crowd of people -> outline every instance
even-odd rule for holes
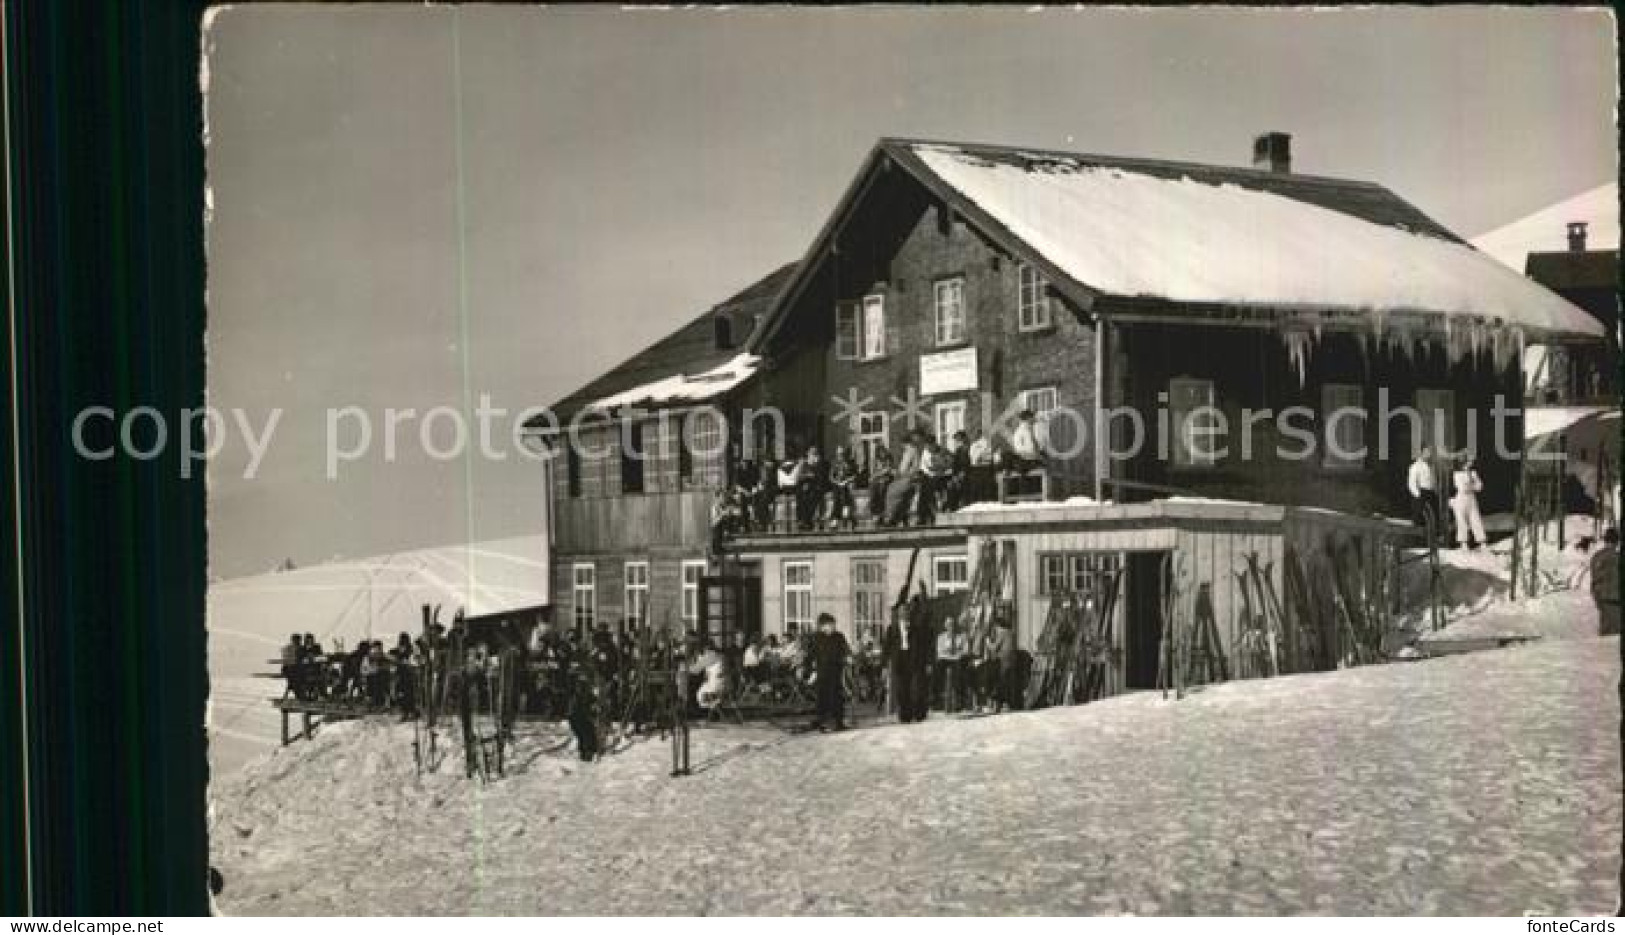
[[[449,629],[435,622],[418,639],[403,633],[389,651],[381,641],[362,641],[352,650],[325,650],[312,634],[293,634],[281,654],[288,695],[306,703],[327,702],[375,713],[394,712],[409,720],[427,710],[462,716],[466,732],[473,713],[491,713],[507,733],[520,713],[569,723],[583,759],[595,759],[611,723],[632,732],[669,726],[681,684],[685,715],[716,717],[725,706],[803,710],[814,707],[816,729],[845,729],[849,704],[871,703],[877,713],[890,708],[906,723],[925,719],[929,710],[994,712],[1021,704],[1022,657],[1007,626],[975,646],[952,616],[938,626],[929,620],[920,601],[900,606],[891,624],[852,647],[829,614],[821,614],[813,628],[789,624],[784,635],[735,632],[720,640],[694,631],[675,635],[656,628],[639,639],[630,627],[615,635],[605,623],[582,635],[561,630],[544,619],[524,635],[510,622],[473,638],[459,618]]]
[[[729,483],[718,488],[712,507],[713,544],[718,548],[728,535],[773,530],[780,500],[789,502],[796,530],[856,528],[859,523],[858,492],[865,492],[869,519],[876,526],[930,525],[937,514],[997,497],[996,478],[1000,471],[1027,472],[1044,467],[1046,454],[1036,413],[1023,409],[1008,437],[980,435],[972,442],[963,429],[940,441],[921,429],[909,432],[896,458],[883,443],[872,446],[866,459],[846,446],[837,447],[832,457],[826,458],[817,446],[808,447],[801,455],[776,463],[745,458],[733,464]]]

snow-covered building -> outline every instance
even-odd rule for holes
[[[1532,404],[1566,406],[1615,406],[1619,395],[1619,194],[1617,182],[1609,182],[1540,210],[1475,238],[1472,244],[1591,314],[1604,327],[1607,342],[1532,344],[1525,355],[1526,396]]]
[[[1113,635],[1129,686],[1159,642],[1162,555],[1207,585],[1220,621],[1242,611],[1235,576],[1251,553],[1278,570],[1289,541],[1311,554],[1351,541],[1375,564],[1407,533],[1404,475],[1414,445],[1476,449],[1490,507],[1510,498],[1514,467],[1493,452],[1495,397],[1517,405],[1522,347],[1534,340],[1596,341],[1603,332],[1595,317],[1477,250],[1381,185],[1293,173],[1286,134],[1259,137],[1253,167],[1242,168],[929,141],[884,139],[872,149],[805,255],[567,399],[557,416],[645,409],[624,432],[605,424],[592,430],[642,449],[672,453],[638,464],[610,445],[570,451],[555,484],[555,593],[562,620],[692,623],[778,632],[829,610],[852,635],[878,620],[909,574],[940,592],[962,590],[973,575],[981,539],[994,536],[1014,556],[1018,639],[1030,647],[1054,590],[1086,587],[1098,568],[1129,569]],[[1021,408],[1037,411],[1051,443],[1051,499],[1065,508],[1014,504],[937,517],[934,527],[741,536],[728,543],[725,563],[706,565],[706,503],[746,437],[754,450],[898,448],[908,430],[998,434]],[[707,441],[724,431],[734,451],[721,459],[680,454],[684,415],[688,433]],[[1114,409],[1139,413],[1141,433],[1125,417],[1096,421]],[[1381,414],[1405,405],[1422,413],[1420,422]],[[1370,420],[1328,418],[1352,406],[1371,412]],[[1206,440],[1223,419],[1225,440]]]

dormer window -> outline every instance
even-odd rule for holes
[[[715,349],[720,350],[731,350],[734,346],[732,323],[731,319],[726,314],[717,314],[713,319]]]

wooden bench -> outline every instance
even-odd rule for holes
[[[305,701],[295,698],[272,699],[272,705],[279,710],[280,718],[281,745],[287,746],[297,739],[311,739],[316,726],[325,721],[356,719],[375,712],[357,706],[327,701]],[[289,718],[297,713],[301,718],[301,729],[297,735],[290,734]]]
[[[1024,472],[1008,471],[1000,471],[997,476],[997,493],[999,502],[1004,503],[1047,501],[1053,498],[1052,476],[1048,470],[1040,468]]]

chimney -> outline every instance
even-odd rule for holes
[[[1256,137],[1254,145],[1253,167],[1256,169],[1285,174],[1291,173],[1291,135],[1283,132],[1269,132]]]
[[[1573,221],[1567,223],[1567,229],[1568,249],[1572,252],[1582,252],[1586,251],[1587,231],[1588,224],[1584,221]]]

